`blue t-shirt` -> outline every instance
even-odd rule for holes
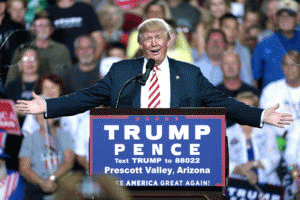
[[[300,52],[300,31],[295,31],[294,37],[290,39],[285,38],[280,31],[267,38],[257,45],[253,55],[252,65],[253,67],[253,75],[255,80],[262,78],[263,82],[262,88],[264,87],[269,83],[283,78],[284,76],[281,66],[282,60],[283,55],[287,52],[292,50],[296,50]]]
[[[22,176],[21,176],[14,170],[8,170],[7,172],[7,176],[11,176],[11,178],[12,178],[11,181],[6,180],[5,184],[9,184],[11,187],[11,192],[9,196],[8,195],[8,200],[20,200],[24,199],[25,185],[24,181]],[[14,188],[13,180],[16,180],[17,182]],[[17,179],[13,179],[12,177],[15,177]],[[9,187],[8,185],[5,187]],[[14,175],[14,176],[11,175],[15,174]]]
[[[58,128],[54,137],[55,147],[54,151],[51,147],[49,155],[48,150],[45,144],[45,138],[38,132],[33,132],[30,136],[24,137],[19,154],[19,158],[25,157],[29,157],[32,163],[31,167],[33,171],[43,179],[47,179],[51,174],[57,170],[59,164],[63,163],[64,158],[64,154],[67,149],[74,151],[74,146],[73,141],[69,133],[70,132],[63,131],[62,129]]]

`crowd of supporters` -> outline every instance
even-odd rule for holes
[[[281,129],[265,125],[260,129],[239,125],[227,120],[227,137],[228,135],[230,176],[248,180],[251,184],[264,183],[286,186],[286,199],[294,199],[300,189],[296,183],[299,177],[300,155],[300,55],[300,1],[290,0],[136,0],[27,0],[0,0],[0,93],[2,99],[29,100],[33,98],[32,91],[47,98],[55,98],[90,86],[106,75],[113,63],[118,61],[142,56],[138,41],[137,26],[146,19],[155,18],[164,19],[171,27],[171,37],[167,56],[185,62],[191,63],[200,68],[205,77],[215,86],[227,94],[249,105],[266,108],[280,103],[279,111],[293,114],[295,120],[291,126]],[[17,171],[26,185],[23,199],[54,199],[61,182],[68,179],[75,171],[87,171],[89,155],[89,112],[73,116],[46,120],[41,116],[24,115],[18,112],[19,123],[22,130],[22,141],[18,147],[18,161],[12,168]],[[6,158],[6,154],[2,153],[0,158]]]

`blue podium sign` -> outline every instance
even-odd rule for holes
[[[100,172],[106,174],[112,174],[119,178],[119,184],[123,186],[218,186],[225,186],[225,120],[224,115],[107,115],[105,116],[91,116],[90,166],[91,173],[95,173]]]

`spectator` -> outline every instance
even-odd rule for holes
[[[252,56],[254,51],[258,43],[258,38],[262,31],[261,26],[259,26],[255,25],[257,26],[252,26],[248,28],[244,34],[242,43],[250,49],[251,53]]]
[[[66,93],[61,78],[55,75],[49,74],[39,78],[35,91],[39,94],[43,95],[44,97],[51,98],[55,98],[60,96]],[[40,128],[38,123],[33,115],[27,115],[24,122],[22,129],[22,132],[24,136],[29,136]],[[63,121],[62,119],[62,123],[63,125]]]
[[[124,24],[123,29],[125,32],[129,32],[135,29],[143,20],[143,16],[145,7],[149,1],[150,0],[138,0],[140,1],[132,0],[127,1],[119,0],[115,0],[114,3],[115,4],[121,9],[124,14]]]
[[[247,41],[246,37],[247,31],[251,28],[249,27],[253,27],[257,26],[262,28],[263,30],[265,26],[264,21],[264,16],[258,11],[253,11],[249,10],[247,11],[246,11],[244,16],[243,19],[243,24],[241,24],[240,29],[240,34],[238,39],[242,44],[246,46]]]
[[[124,31],[129,32],[130,31],[137,26],[142,22],[142,19],[144,8],[149,1],[150,0],[126,0],[128,1],[120,0],[101,0],[101,2],[97,4],[97,1],[91,1],[91,5],[98,4],[95,6],[97,13],[103,7],[109,5],[113,5],[118,7],[124,14],[124,21],[125,21],[123,29]],[[85,1],[89,1],[91,0],[87,0]]]
[[[54,30],[52,22],[49,15],[45,10],[35,16],[31,29],[34,36],[33,40],[25,44],[26,45],[35,46],[38,50],[40,55],[40,59],[41,67],[43,67],[45,72],[49,72],[53,74],[61,75],[67,69],[71,67],[71,62],[69,50],[66,46],[51,39],[51,36]],[[18,77],[20,73],[17,69],[17,66],[11,66],[8,72],[8,76],[6,82],[6,84]],[[17,62],[17,58],[23,45],[17,48],[13,56],[12,60],[12,64],[15,64]]]
[[[5,92],[8,98],[11,99],[15,100],[20,99],[26,99],[28,100],[32,98],[32,91],[34,91],[36,87],[39,77],[39,58],[40,60],[37,48],[31,47],[25,47],[24,49],[20,51],[20,54],[17,65],[18,65],[18,69],[21,71],[21,75],[16,79],[10,83],[9,83],[5,89]]]
[[[39,70],[40,69],[39,64],[39,57],[37,49],[33,47],[25,47],[20,53],[20,57],[18,63],[18,70],[22,71],[21,72],[21,75],[13,81],[8,84],[5,88],[5,93],[8,99],[16,100],[21,99],[28,99],[26,100],[32,99],[32,93],[36,88],[38,80],[40,75]],[[25,117],[22,113],[18,113],[18,115],[20,126],[23,124]]]
[[[47,119],[46,123],[43,115],[36,115],[36,119],[40,125],[40,129],[29,136],[24,138],[21,147],[19,155],[19,169],[21,174],[27,181],[25,192],[25,199],[53,199],[53,193],[57,190],[58,184],[57,184],[60,179],[69,173],[73,166],[75,155],[73,151],[73,143],[69,132],[64,131],[59,127],[57,123],[54,123],[54,119]]]
[[[260,103],[260,107],[267,107],[276,104],[275,101],[281,105],[279,110],[292,114],[294,118],[293,126],[282,129],[273,128],[275,133],[277,136],[278,146],[284,155],[281,161],[278,174],[282,183],[282,185],[286,187],[286,198],[284,199],[289,199],[292,193],[296,193],[294,186],[292,183],[289,168],[291,165],[296,163],[297,161],[296,157],[297,153],[292,151],[297,151],[297,141],[299,140],[299,136],[298,127],[300,127],[300,64],[300,53],[297,51],[290,51],[285,53],[282,59],[281,66],[284,74],[284,78],[270,83],[263,89],[261,98]]]
[[[243,29],[246,30],[249,28],[249,27],[258,25],[263,26],[263,20],[262,22],[263,16],[260,12],[248,10],[245,14],[243,20]]]
[[[89,87],[94,84],[98,81],[100,77],[99,70],[99,65],[97,65],[96,54],[96,49],[95,42],[93,37],[89,35],[79,36],[75,41],[74,44],[75,53],[78,59],[78,63],[74,65],[64,73],[63,78],[67,93],[71,93],[81,89]]]
[[[245,11],[249,10],[253,11],[257,11],[260,7],[260,0],[252,0],[254,1],[246,0],[241,0],[243,1],[236,0],[232,0],[230,5],[231,7],[231,13],[238,18],[239,23],[241,23],[244,21],[242,20],[245,13]]]
[[[265,108],[275,104],[279,102],[281,106],[278,110],[287,113],[291,113],[295,119],[294,123],[300,123],[300,64],[300,55],[298,51],[290,51],[285,53],[282,59],[281,64],[282,69],[284,76],[284,78],[273,82],[269,84],[262,90],[262,94],[260,102],[260,107]],[[277,129],[277,132],[282,136],[285,131],[290,129]]]
[[[59,76],[50,74],[44,76],[40,78],[38,83],[36,92],[39,94],[43,95],[44,97],[51,98],[55,98],[60,96],[66,93],[64,87],[62,80]],[[78,127],[82,120],[86,118],[89,118],[89,111],[86,111],[88,112],[67,117],[62,117],[59,122],[62,130],[69,132],[71,136],[72,140],[76,144],[80,138],[79,139]],[[26,117],[22,127],[22,134],[26,137],[27,137],[40,130],[40,126],[34,115],[27,114]],[[77,169],[76,166],[76,162],[74,168]],[[59,121],[55,121],[56,124]]]
[[[12,170],[8,170],[6,166],[6,159],[11,156],[6,154],[4,148],[0,148],[0,174],[1,190],[4,191],[0,193],[0,199],[7,200],[5,199],[12,200],[19,200],[24,198],[24,193],[25,187],[23,178],[20,175],[17,171]],[[0,132],[1,136],[1,138],[6,137],[3,132]]]
[[[51,6],[47,8],[49,12],[54,24],[55,30],[53,37],[56,41],[66,44],[71,54],[72,62],[76,64],[76,58],[74,52],[74,42],[77,37],[84,35],[90,34],[93,38],[95,42],[95,59],[100,59],[103,52],[104,46],[104,40],[101,31],[101,27],[98,18],[93,9],[89,4],[83,3],[75,2],[75,0],[62,0],[60,1],[56,1],[56,5]]]
[[[164,0],[152,0],[145,6],[144,11],[144,20],[152,18],[158,18],[167,20],[171,19],[171,14],[170,9]],[[139,49],[138,38],[138,34],[137,30],[135,30],[130,33],[127,48],[127,57],[129,58],[133,58]]]
[[[221,63],[221,67],[223,74],[223,81],[221,84],[217,85],[217,89],[218,88],[228,95],[228,96],[235,97],[239,94],[245,92],[251,92],[255,94],[256,96],[260,96],[259,90],[247,84],[243,81],[241,80],[240,75],[241,63],[239,55],[236,52],[228,50],[224,53]]]
[[[297,21],[298,11],[299,13],[298,3],[293,0],[286,0],[278,2],[277,13],[279,30],[275,34],[258,44],[254,52],[252,61],[254,78],[257,86],[259,81],[262,80],[262,89],[269,83],[280,79],[284,77],[281,66],[282,57],[287,51],[294,50],[300,51],[300,46],[298,45],[300,42],[300,36],[299,31],[296,31],[295,28]]]
[[[239,56],[236,52],[230,50],[226,50],[224,54],[221,63],[221,67],[223,74],[223,82],[216,87],[219,88],[219,89],[229,96],[234,97],[235,97],[239,94],[245,92],[252,92],[256,95],[258,96],[260,95],[258,89],[255,88],[247,84],[241,80],[240,75],[241,64]],[[227,127],[231,126],[234,124],[231,120],[227,120],[226,123]]]
[[[183,34],[179,34],[181,33],[181,28],[180,30],[174,20],[167,20],[167,23],[170,25],[171,29],[170,36],[171,38],[169,42],[169,46],[168,51],[167,53],[168,57],[181,61],[187,62],[189,63],[193,63],[192,55],[190,49],[188,41],[186,39]]]
[[[268,0],[264,1],[262,6],[262,10],[267,17],[266,26],[266,30],[265,30],[260,34],[258,38],[258,42],[260,42],[264,40],[266,38],[272,35],[277,30],[278,26],[278,20],[276,15],[277,9],[278,4],[279,0]]]
[[[194,35],[193,36],[193,40],[195,44],[197,51],[199,58],[206,49],[206,42],[205,40],[208,33],[212,29],[220,29],[220,23],[219,19],[226,13],[229,12],[230,8],[230,2],[227,0],[209,0],[205,1],[205,7],[207,11],[207,12],[202,15],[200,24],[198,25]],[[192,54],[194,55],[193,59],[198,61],[197,54]]]
[[[126,47],[121,43],[110,43],[110,44],[107,50],[106,51],[106,57],[102,58],[100,64],[99,70],[100,74],[100,77],[104,77],[107,74],[111,67],[113,63],[126,59]]]
[[[206,41],[206,51],[202,54],[201,59],[197,62],[193,63],[202,70],[201,71],[206,78],[215,86],[219,84],[223,81],[223,74],[220,66],[224,51],[227,50],[227,41],[224,32],[218,29],[213,29],[208,33]]]
[[[108,6],[103,6],[100,11],[99,9],[98,15],[101,26],[103,27],[102,34],[106,43],[106,44],[114,42],[120,42],[124,44],[125,45],[127,45],[128,34],[124,33],[122,29],[124,17],[122,12],[117,6],[113,5],[106,5]]]
[[[250,50],[246,47],[237,41],[237,40],[239,33],[239,25],[237,17],[236,17],[231,14],[226,14],[220,18],[220,25],[223,32],[225,33],[228,44],[228,48],[237,52],[241,60],[240,60],[242,65],[241,70],[241,79],[246,83],[249,85],[253,85],[253,79],[251,63],[251,57]]]
[[[11,20],[19,24],[26,25],[25,20],[25,15],[27,7],[27,2],[24,0],[8,0],[8,12],[10,16]]]
[[[230,176],[233,177],[243,178],[247,178],[250,184],[262,183],[275,184],[281,184],[276,174],[275,170],[279,162],[280,156],[277,146],[275,136],[273,132],[268,130],[265,126],[261,129],[243,125],[243,126],[237,124],[227,129],[226,133],[228,138],[229,158],[229,162]],[[244,93],[240,93],[236,98],[240,101],[248,105],[254,106],[258,106],[258,97],[249,91]]]
[[[105,57],[117,57],[123,60],[126,59],[126,46],[121,43],[110,43],[109,46],[106,51],[107,51],[106,55],[108,55]]]
[[[198,9],[193,6],[190,5],[187,1],[183,0],[167,0],[168,4],[170,8],[173,20],[175,20],[175,22],[177,25],[179,27],[189,33],[193,33],[196,29],[197,25],[200,23],[201,15],[201,14]]]
[[[1,0],[0,3],[0,42],[1,46],[4,43],[3,47],[1,48],[0,55],[0,64],[1,68],[8,67],[6,66],[10,65],[12,55],[15,49],[21,44],[30,40],[30,36],[29,32],[26,31],[24,26],[13,21],[12,21],[7,13],[7,5],[6,0]],[[6,74],[6,70],[3,69],[2,73]],[[5,43],[3,42],[7,39]]]

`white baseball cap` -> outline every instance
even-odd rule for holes
[[[283,11],[287,11],[292,15],[297,15],[299,11],[298,4],[296,1],[292,0],[281,0],[278,2],[277,9],[277,14],[278,14]]]

